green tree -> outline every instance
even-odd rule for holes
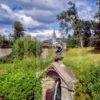
[[[68,31],[71,29],[75,30],[74,31],[74,35],[73,35],[75,39],[76,42],[74,43],[76,43],[82,48],[85,46],[86,47],[90,45],[91,30],[91,26],[92,28],[91,23],[90,21],[86,21],[82,20],[78,17],[77,9],[74,3],[70,2],[68,3],[70,6],[68,10],[64,11],[60,14],[57,16],[57,18],[60,22],[61,29],[65,31],[66,34],[68,34]],[[69,23],[70,23],[72,27],[69,27]]]
[[[3,42],[3,37],[4,36],[0,35],[0,48],[2,46]]]
[[[83,44],[81,30],[82,24],[80,19],[79,19],[76,7],[74,3],[70,2],[68,4],[70,5],[69,9],[65,11],[64,11],[60,14],[57,16],[57,18],[60,22],[61,29],[65,31],[66,35],[68,33],[69,29],[73,29],[74,30],[74,34],[76,38],[76,42],[78,42],[78,43],[82,48],[83,46]],[[68,27],[68,24],[70,23],[72,27]]]
[[[16,21],[14,24],[14,32],[13,37],[15,41],[17,39],[24,36],[24,28],[22,24],[20,23],[22,22]]]
[[[91,34],[91,22],[89,21],[84,21],[83,24],[83,29],[84,35],[83,36],[84,46],[86,47],[90,46],[90,42]]]
[[[95,32],[95,41],[96,39],[95,44],[95,48],[98,50],[100,50],[100,23],[96,25]]]
[[[77,14],[78,16],[77,11],[75,4],[71,2],[67,3],[71,6],[67,9],[69,10],[64,11],[57,16],[57,18],[60,22],[61,29],[63,30],[65,34],[68,34],[68,30],[71,29],[71,26],[70,28],[68,24],[70,24],[68,23],[72,24],[72,27],[74,29],[75,24],[77,20]]]
[[[95,29],[95,36],[96,40],[95,45],[96,43],[95,47],[96,45],[96,49],[100,50],[100,0],[97,0],[97,4],[98,10],[95,17],[97,21]]]
[[[76,41],[79,41],[80,47],[83,47],[81,48],[86,47],[90,46],[91,30],[92,29],[91,22],[91,21],[78,20],[78,21],[75,27],[76,31],[74,34],[76,35]]]

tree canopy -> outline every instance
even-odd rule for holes
[[[24,36],[24,28],[22,24],[20,23],[22,22],[16,21],[14,24],[14,35],[13,36],[14,40],[15,40],[19,38]]]

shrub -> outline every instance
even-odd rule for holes
[[[12,50],[14,58],[21,59],[25,57],[26,56],[32,55],[35,56],[40,56],[42,49],[40,41],[34,39],[34,40],[29,36],[25,36],[27,37],[23,37],[16,40],[13,46],[13,49]]]

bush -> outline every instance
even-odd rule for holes
[[[13,53],[14,58],[21,59],[22,59],[26,56],[30,56],[28,55],[32,56],[36,56],[37,57],[38,55],[39,57],[42,51],[42,49],[40,41],[34,39],[34,40],[29,36],[25,36],[27,37],[24,37],[17,39],[13,45],[12,51]]]

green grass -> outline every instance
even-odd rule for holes
[[[92,48],[85,48],[81,49],[77,48],[78,49],[69,49],[69,50],[65,52],[64,57],[64,62],[66,66],[71,68],[76,76],[79,80],[79,82],[76,89],[76,100],[99,100],[100,98],[100,94],[99,96],[100,92],[100,52],[97,51],[93,52],[94,49]]]
[[[13,66],[13,64],[0,64],[0,75],[7,73],[8,70],[12,70]]]

